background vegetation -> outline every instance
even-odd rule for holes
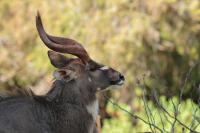
[[[38,9],[42,16],[44,25],[50,34],[66,36],[80,41],[90,54],[93,59],[116,68],[124,74],[126,78],[126,83],[122,89],[111,92],[113,99],[122,104],[123,107],[145,119],[148,119],[145,110],[143,101],[145,97],[153,116],[155,116],[155,124],[162,128],[162,124],[166,125],[166,130],[170,131],[169,121],[173,121],[173,119],[168,121],[156,105],[152,95],[152,90],[156,90],[158,96],[164,107],[173,114],[177,110],[173,106],[173,100],[177,105],[180,100],[179,98],[181,93],[181,108],[177,111],[180,112],[179,119],[193,129],[192,125],[200,123],[200,111],[194,111],[200,107],[199,101],[200,95],[200,67],[199,63],[200,55],[200,0],[100,0],[47,0],[0,0],[0,51],[1,55],[0,60],[0,89],[3,94],[10,93],[16,93],[16,88],[32,88],[36,93],[41,94],[46,92],[51,82],[51,74],[54,68],[50,64],[47,57],[47,49],[42,43],[37,34],[35,26],[35,16]],[[109,103],[107,107],[108,112],[114,117],[104,120],[103,133],[126,133],[151,131],[150,127],[138,120],[133,119],[128,115]],[[182,126],[177,123],[174,130],[176,132],[182,132]],[[200,126],[197,126],[195,130],[200,132]],[[160,117],[164,118],[162,123]],[[140,87],[141,82],[144,88]]]

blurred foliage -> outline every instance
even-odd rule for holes
[[[111,1],[105,0],[41,0],[0,0],[0,51],[1,55],[0,62],[0,90],[20,88],[34,87],[48,79],[53,69],[48,60],[46,53],[47,49],[40,40],[36,31],[35,24],[35,17],[37,10],[40,11],[47,32],[60,36],[66,36],[77,40],[82,43],[94,60],[111,66],[118,69],[126,76],[126,84],[123,89],[113,93],[113,97],[124,103],[128,103],[134,110],[138,106],[143,107],[139,103],[131,104],[132,99],[136,101],[141,89],[136,85],[139,80],[144,79],[146,87],[149,91],[153,88],[157,90],[160,94],[164,95],[168,98],[179,94],[181,86],[184,86],[184,98],[192,97],[194,100],[198,100],[200,92],[199,86],[200,76],[200,65],[196,65],[189,76],[186,76],[189,69],[195,65],[200,59],[200,0],[194,0],[115,0]],[[126,127],[128,131],[132,130],[131,124],[126,123],[116,127]],[[108,131],[109,122],[106,121],[105,130]],[[114,123],[119,120],[112,119],[110,122]],[[185,105],[188,109],[186,112],[191,109],[189,105]],[[128,123],[128,117],[123,118]],[[184,82],[186,77],[188,78],[187,83]],[[139,124],[141,128],[148,129]]]

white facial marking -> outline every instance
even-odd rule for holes
[[[91,78],[89,76],[88,78],[89,82],[92,82]]]
[[[119,80],[121,81],[116,84],[121,85],[124,83],[124,80]]]
[[[110,68],[108,66],[104,66],[99,69],[101,70],[108,70]]]
[[[59,73],[55,71],[53,74],[53,77],[58,80],[61,80],[61,77]]]
[[[86,106],[86,108],[88,112],[88,113],[92,115],[94,121],[96,121],[97,116],[98,114],[99,104],[97,98],[96,100]]]

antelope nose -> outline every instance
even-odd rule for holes
[[[119,74],[120,81],[121,80],[123,80],[124,82],[125,79],[123,75],[121,74]]]

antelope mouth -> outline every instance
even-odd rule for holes
[[[121,81],[118,81],[116,85],[120,85],[120,86],[124,84],[124,80],[119,80]]]
[[[119,85],[119,86],[123,85],[125,80],[120,79],[120,80],[115,81],[111,81],[111,84],[114,85]]]
[[[124,84],[125,78],[122,74],[119,74],[119,76],[117,80],[111,81],[111,84],[114,85],[119,85],[120,86]]]

